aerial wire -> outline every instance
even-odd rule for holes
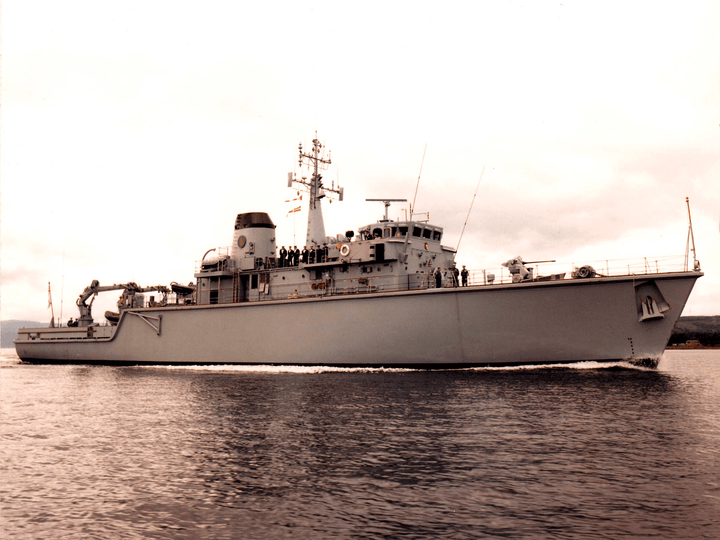
[[[62,326],[63,314],[64,291],[64,282],[65,274],[64,276],[65,268],[65,250],[63,250],[62,269],[61,293],[61,301],[60,318],[58,326]]]
[[[469,219],[473,204],[482,178],[484,173],[485,167],[483,167],[473,198],[464,224],[461,233],[456,250],[456,255],[459,250],[460,243],[462,239],[466,225]]]
[[[415,207],[415,203],[418,191],[420,180],[422,170],[424,162],[425,155],[427,147],[427,142],[426,142],[421,163],[420,171],[418,176],[418,180],[416,186],[415,194],[413,200],[413,202],[410,208],[410,220],[412,220],[413,210]]]

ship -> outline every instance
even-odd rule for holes
[[[317,135],[306,150],[300,143],[298,163],[309,176],[288,175],[288,187],[307,195],[308,217],[305,244],[301,246],[276,246],[276,226],[266,212],[245,212],[236,216],[230,248],[208,250],[195,265],[194,282],[143,287],[133,282],[105,285],[94,279],[77,298],[79,316],[65,325],[20,329],[14,347],[23,362],[140,365],[242,364],[443,369],[488,366],[621,361],[656,366],[697,279],[703,275],[692,244],[692,266],[688,254],[692,229],[691,218],[684,266],[665,270],[649,267],[617,272],[599,271],[590,265],[573,266],[566,271],[540,276],[537,266],[517,255],[501,265],[502,275],[484,272],[470,280],[454,265],[457,250],[443,244],[444,229],[427,219],[414,221],[412,207],[405,220],[388,218],[388,207],[399,199],[375,199],[386,206],[383,218],[335,236],[326,236],[322,210],[323,198],[344,199],[344,188],[323,183],[323,174],[332,160]],[[116,312],[107,311],[104,323],[93,320],[92,305],[99,292],[120,291]]]

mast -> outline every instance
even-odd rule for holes
[[[321,246],[326,240],[326,236],[321,205],[322,199],[327,196],[328,192],[338,194],[339,202],[343,200],[344,188],[335,189],[334,182],[330,188],[324,187],[320,171],[326,169],[331,163],[330,154],[325,158],[324,147],[317,138],[317,133],[312,142],[312,149],[308,152],[304,152],[302,143],[299,144],[299,165],[307,164],[312,173],[309,182],[305,176],[298,180],[292,173],[288,173],[288,187],[292,187],[293,183],[302,184],[305,190],[309,192],[308,211],[308,220],[306,238],[306,246]]]
[[[689,199],[690,198],[686,197],[686,201],[688,212],[689,226],[688,233],[688,237],[686,246],[685,263],[685,270],[687,270],[688,264],[688,253],[690,249],[690,244],[692,241],[692,251],[694,264],[693,265],[693,270],[698,271],[700,270],[700,264],[697,259],[695,247],[694,236],[691,217]]]

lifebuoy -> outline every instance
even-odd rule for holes
[[[345,244],[340,247],[340,252],[341,256],[345,257],[349,255],[350,251],[349,245]]]

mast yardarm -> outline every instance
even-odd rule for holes
[[[330,152],[325,159],[324,152],[325,148],[316,137],[312,142],[312,149],[308,152],[304,152],[302,143],[299,144],[299,164],[301,169],[305,163],[310,169],[312,174],[309,182],[304,175],[298,180],[292,173],[288,173],[288,187],[292,187],[293,183],[302,184],[305,190],[309,192],[308,211],[308,221],[306,239],[306,245],[320,246],[326,242],[326,236],[321,206],[321,199],[327,196],[328,192],[337,194],[339,202],[343,200],[344,190],[338,186],[336,190],[334,181],[329,189],[323,185],[321,171],[326,169],[331,163]]]

